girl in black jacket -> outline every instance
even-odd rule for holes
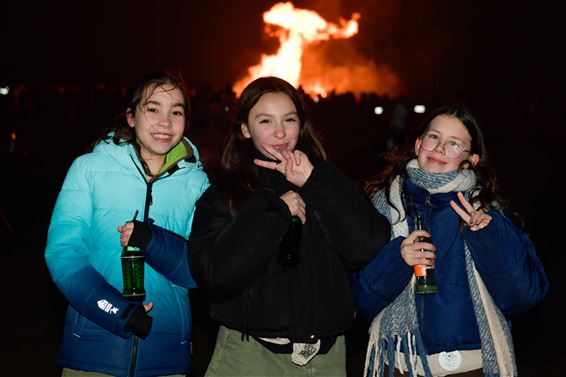
[[[344,334],[354,320],[354,304],[346,272],[361,269],[389,239],[389,222],[376,211],[362,189],[331,163],[325,162],[325,153],[306,117],[305,107],[299,92],[287,82],[275,77],[263,77],[252,82],[243,91],[238,106],[235,124],[221,161],[221,171],[216,183],[207,190],[198,202],[189,243],[192,273],[200,288],[204,290],[210,302],[210,315],[221,324],[215,349],[206,376],[310,375],[341,376],[346,375]],[[302,224],[298,261],[292,266],[281,258],[280,244],[293,218]]]

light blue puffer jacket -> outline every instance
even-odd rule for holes
[[[116,145],[111,141],[99,142],[92,152],[77,158],[69,169],[54,209],[49,229],[45,258],[53,280],[70,304],[67,311],[64,328],[63,343],[57,358],[59,365],[70,368],[122,376],[132,375],[131,371],[135,371],[135,376],[148,376],[184,373],[190,369],[190,336],[192,324],[187,290],[196,286],[189,272],[186,248],[181,254],[166,253],[167,259],[151,265],[146,256],[145,279],[146,303],[153,302],[154,306],[149,315],[154,319],[150,333],[144,341],[123,329],[128,317],[123,315],[130,302],[121,296],[123,287],[120,256],[121,252],[120,237],[117,226],[131,220],[136,210],[140,211],[137,220],[150,219],[156,225],[187,238],[190,232],[196,201],[210,184],[202,168],[196,149],[186,138],[181,144],[194,151],[194,158],[169,162],[171,167],[150,182],[145,181],[143,170],[131,144]]]

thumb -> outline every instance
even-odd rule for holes
[[[146,313],[148,313],[152,310],[153,306],[153,302],[148,302],[150,303],[144,304],[144,306]]]

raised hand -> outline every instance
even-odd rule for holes
[[[466,198],[464,197],[463,193],[459,192],[458,191],[457,195],[464,209],[463,209],[452,200],[450,204],[453,209],[468,225],[472,231],[476,231],[481,229],[488,225],[493,217],[482,211],[476,211]]]
[[[122,226],[118,226],[117,229],[121,234],[120,237],[120,243],[123,247],[127,246],[130,238],[133,232],[134,227],[134,223],[132,222],[127,222]]]
[[[402,242],[400,248],[401,256],[409,266],[412,266],[420,264],[429,265],[434,265],[434,260],[436,257],[436,247],[431,243],[420,241],[421,237],[430,237],[431,235],[424,230],[415,230],[406,237]]]
[[[293,191],[287,191],[286,193],[280,196],[280,197],[287,205],[290,211],[292,216],[298,216],[303,224],[306,222],[306,205],[305,203],[299,194]]]
[[[254,159],[254,163],[258,166],[278,171],[284,175],[288,181],[298,187],[302,187],[312,172],[313,166],[308,157],[303,151],[296,150],[292,152],[287,150],[279,151],[267,144],[262,144],[263,149],[275,159],[281,162],[266,161],[258,159]]]

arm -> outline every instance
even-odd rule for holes
[[[377,252],[390,240],[390,225],[385,216],[379,214],[359,185],[355,184],[337,168],[329,163],[323,163],[315,168],[300,192],[301,196],[320,222],[330,242],[337,250],[346,267],[353,270],[361,268],[372,259]]]
[[[350,278],[352,285],[352,290],[357,304],[357,308],[361,315],[367,319],[372,319],[395,299],[403,290],[412,278],[413,268],[406,263],[401,256],[400,247],[404,237],[397,237],[389,242],[386,246],[382,248],[376,256],[360,271],[350,274]]]
[[[288,207],[281,199],[273,197],[265,193],[255,193],[232,218],[229,213],[226,205],[220,200],[216,187],[212,187],[198,201],[189,242],[191,271],[200,288],[206,289],[209,299],[216,301],[224,301],[238,294],[246,287],[252,283],[253,279],[265,269],[270,260],[277,251],[281,238],[288,228],[290,219],[290,213]]]
[[[47,266],[56,285],[73,307],[83,316],[109,331],[124,338],[129,337],[134,333],[143,337],[148,333],[151,326],[151,318],[146,315],[142,303],[133,303],[122,297],[121,293],[114,287],[108,283],[102,275],[92,267],[88,260],[90,252],[88,244],[92,214],[92,203],[89,184],[85,178],[87,174],[85,164],[78,159],[70,168],[55,206],[50,225],[45,256]],[[131,323],[140,321],[142,329],[138,330],[131,327]]]
[[[139,247],[143,250],[145,258],[145,262],[173,283],[188,289],[197,287],[189,271],[187,243],[186,239],[179,235],[158,226],[150,222],[133,221],[131,229],[131,237],[124,243]],[[122,237],[126,236],[130,222],[123,227]]]
[[[549,289],[549,283],[541,263],[536,254],[535,248],[527,235],[516,227],[507,217],[496,211],[490,211],[489,214],[492,218],[488,226],[476,231],[466,227],[464,231],[466,240],[478,271],[498,307],[508,316],[529,309],[541,300]]]

